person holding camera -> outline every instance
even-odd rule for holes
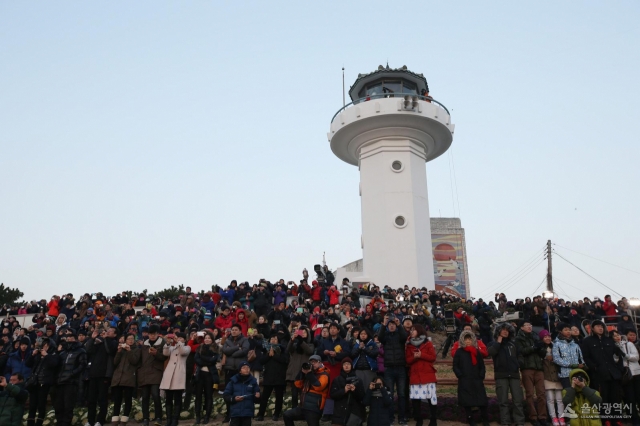
[[[407,334],[403,327],[400,326],[400,321],[394,314],[388,314],[384,316],[382,325],[379,330],[379,340],[382,344],[384,349],[384,381],[390,393],[392,400],[394,396],[394,385],[397,390],[398,396],[398,423],[405,426],[407,422],[405,416],[406,393],[405,389],[407,381],[405,350],[405,344],[407,340]],[[394,423],[394,407],[392,406],[390,412],[390,423]]]
[[[347,425],[360,426],[366,415],[366,411],[365,407],[362,403],[365,393],[363,382],[356,376],[351,359],[347,357],[342,360],[342,370],[339,376],[334,379],[331,385],[330,396],[334,403],[333,415],[331,421],[333,425]]]
[[[163,353],[165,342],[159,335],[159,328],[157,324],[151,324],[148,329],[148,339],[145,340],[141,348],[141,363],[138,372],[138,385],[141,392],[141,401],[143,417],[143,426],[149,426],[150,418],[150,399],[153,399],[155,410],[154,412],[155,416],[154,421],[156,426],[160,426],[162,418],[162,406],[160,396],[160,384],[163,378],[164,362],[166,358]]]
[[[295,386],[301,391],[301,399],[300,406],[286,411],[283,415],[285,426],[294,426],[294,422],[298,420],[304,420],[310,426],[319,426],[320,421],[327,397],[330,391],[330,382],[329,371],[323,364],[320,355],[313,355],[309,358],[309,362],[303,364],[295,382]]]
[[[69,329],[63,337],[64,339],[58,360],[59,369],[57,377],[56,397],[54,408],[58,426],[71,426],[73,418],[73,411],[75,407],[79,392],[79,382],[87,366],[87,354],[83,345],[76,341],[76,335],[74,331]]]
[[[134,390],[136,385],[136,372],[141,360],[141,350],[136,343],[134,334],[127,334],[126,339],[122,338],[118,345],[117,351],[114,360],[114,371],[111,382],[111,391],[113,402],[113,411],[112,422],[115,426],[119,425],[126,426],[131,410]],[[122,400],[124,400],[124,409],[120,417]]]
[[[378,346],[373,339],[372,333],[366,329],[362,329],[356,337],[351,354],[353,361],[353,369],[357,377],[364,383],[370,383],[376,376],[378,369],[377,360],[380,350]]]
[[[351,351],[350,345],[346,340],[341,337],[341,326],[336,322],[332,322],[329,327],[329,337],[320,341],[319,352],[322,360],[328,367],[331,382],[342,372],[341,361],[349,355]],[[333,413],[333,401],[329,398],[324,407],[323,420],[329,421]]]
[[[46,408],[47,398],[52,385],[55,386],[58,360],[55,343],[48,339],[43,339],[40,348],[36,347],[32,353],[32,357],[27,360],[27,366],[30,367],[32,372],[31,377],[25,384],[29,393],[29,414],[27,420],[27,426],[42,426],[46,413]]]
[[[382,378],[376,377],[369,385],[366,391],[365,396],[362,402],[364,406],[369,406],[369,413],[367,422],[367,426],[391,426],[392,424],[389,420],[393,415],[393,400],[389,391],[384,385]]]
[[[208,331],[198,332],[198,335],[202,334],[203,338],[202,342],[195,351],[195,362],[196,368],[194,376],[196,385],[195,402],[195,406],[196,424],[200,424],[206,425],[209,421],[212,413],[213,395],[213,384],[219,384],[219,378],[216,364],[219,358],[219,348],[212,333]],[[204,421],[201,423],[202,407],[202,400],[204,396],[205,410]]]
[[[589,386],[590,382],[589,377],[585,370],[579,369],[573,369],[570,373],[569,378],[572,386],[565,388],[562,392],[563,396],[562,401],[565,407],[565,417],[570,418],[570,425],[579,425],[600,426],[601,424],[599,409],[598,408],[603,401],[598,391]]]
[[[167,421],[166,426],[177,426],[182,405],[182,394],[186,387],[186,360],[192,349],[186,343],[186,334],[181,332],[174,334],[170,334],[166,336],[166,340],[167,344],[163,347],[163,355],[168,358],[168,362],[165,368],[160,385],[160,389],[165,391],[166,400],[165,402]]]
[[[263,396],[261,399],[260,405],[256,421],[260,421],[264,420],[264,416],[271,393],[275,390],[275,407],[272,420],[277,422],[282,410],[284,393],[286,386],[286,375],[289,362],[289,354],[284,347],[279,342],[277,334],[273,334],[270,339],[269,343],[260,357],[261,364],[263,365]]]
[[[436,354],[434,346],[428,338],[427,333],[423,326],[416,324],[411,329],[410,337],[406,344],[405,351],[406,362],[410,369],[409,373],[410,383],[409,395],[412,402],[412,409],[414,417],[416,421],[416,426],[422,426],[423,423],[421,405],[421,401],[426,401],[430,406],[430,421],[429,426],[436,426],[437,422],[437,416],[436,371],[433,365],[436,359]]]
[[[296,408],[298,406],[299,398],[298,388],[294,384],[297,375],[301,369],[302,365],[306,362],[313,353],[315,348],[312,338],[312,334],[308,327],[302,325],[294,334],[293,338],[289,342],[287,346],[287,352],[290,356],[290,360],[286,372],[286,381],[291,382],[292,404],[292,408]]]

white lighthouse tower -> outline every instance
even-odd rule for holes
[[[357,281],[370,282],[380,286],[388,285],[394,289],[404,285],[435,289],[426,170],[426,163],[444,153],[452,143],[454,129],[448,110],[430,96],[425,76],[409,71],[406,66],[391,70],[388,65],[368,74],[360,74],[348,92],[352,102],[337,112],[332,120],[328,137],[332,151],[341,160],[359,167],[362,225],[363,275]]]

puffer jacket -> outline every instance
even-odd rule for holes
[[[23,420],[23,415],[25,404],[28,398],[28,392],[24,389],[23,384],[14,385],[9,383],[8,382],[5,388],[0,388],[0,425],[5,426],[22,426]]]
[[[553,358],[553,362],[560,367],[558,374],[559,378],[567,378],[570,376],[570,372],[580,364],[585,364],[580,347],[573,339],[565,340],[558,337],[554,342],[552,350]]]
[[[211,346],[207,348],[206,345],[201,345],[195,352],[195,358],[194,358],[196,369],[195,374],[196,380],[199,380],[201,374],[207,374],[207,372],[202,370],[203,366],[207,368],[212,378],[212,383],[217,384],[220,382],[218,372],[216,365],[220,357],[218,353],[213,350]]]
[[[585,386],[580,392],[572,387],[568,387],[562,391],[563,398],[562,399],[564,406],[566,407],[565,412],[569,413],[571,417],[577,416],[569,421],[569,426],[601,426],[600,414],[598,408],[602,401],[602,399],[598,391],[589,387],[590,382],[589,377],[585,371],[581,369],[575,369],[570,372],[569,378],[572,379],[574,375],[581,371],[586,377]]]
[[[613,339],[605,334],[599,337],[592,331],[591,336],[586,337],[583,341],[582,347],[584,359],[589,369],[590,374],[599,381],[620,380],[622,376],[623,367],[622,360],[626,356],[615,343]],[[614,354],[619,357],[618,363],[614,359]]]
[[[159,385],[162,381],[164,366],[164,361],[168,358],[163,355],[163,348],[166,343],[161,337],[158,337],[156,341],[152,342],[146,339],[141,348],[141,360],[140,367],[138,370],[138,386],[140,387],[148,385]],[[152,346],[156,351],[157,354],[153,355],[149,352]]]
[[[289,355],[286,349],[283,345],[277,345],[274,349],[274,355],[270,356],[268,351],[265,350],[260,356],[260,360],[263,367],[263,385],[273,386],[284,385],[286,384],[286,375],[289,362]]]
[[[405,344],[407,337],[406,332],[402,326],[400,326],[393,332],[388,331],[387,327],[381,326],[379,333],[379,341],[383,344],[384,350],[384,363],[385,367],[406,366],[405,351]]]
[[[433,365],[436,359],[436,353],[433,344],[424,335],[425,339],[417,347],[412,338],[406,343],[405,352],[406,362],[410,369],[409,373],[410,385],[417,384],[437,383],[436,370]],[[420,356],[415,358],[414,354],[420,350]]]
[[[640,358],[638,351],[636,347],[633,343],[627,341],[623,341],[620,345],[621,351],[630,356],[623,360],[624,366],[629,368],[633,376],[640,375],[640,366],[639,362]]]
[[[323,366],[314,371],[313,370],[306,374],[299,372],[297,380],[293,383],[297,388],[301,390],[301,408],[307,410],[318,413],[322,412],[326,399],[329,395],[330,389],[329,385],[330,381],[329,370]]]
[[[307,334],[307,338],[303,339],[301,336],[297,336],[291,339],[288,344],[286,349],[290,356],[290,360],[286,372],[286,381],[295,381],[297,376],[301,369],[302,364],[308,361],[309,357],[313,354],[314,350],[313,337],[311,331],[305,327]]]
[[[248,339],[241,335],[234,339],[231,335],[226,339],[221,352],[226,355],[226,362],[224,366],[225,369],[235,370],[239,370],[240,363],[247,360],[247,356],[250,345]]]
[[[89,360],[89,378],[112,378],[114,366],[113,363],[118,344],[116,338],[101,338],[99,337],[95,339],[89,338],[85,343],[85,347]]]
[[[380,349],[373,339],[369,339],[365,344],[364,348],[360,348],[360,343],[357,339],[354,343],[351,353],[351,357],[353,360],[354,369],[361,370],[365,370],[378,371],[378,366],[377,359]],[[365,364],[361,361],[361,357],[365,358],[368,368],[360,368]]]
[[[496,326],[494,333],[496,339],[503,328],[509,329],[509,337],[503,339],[501,343],[495,341],[490,344],[487,349],[489,354],[492,358],[494,363],[494,375],[495,379],[514,378],[520,379],[518,356],[518,351],[514,341],[514,336],[515,332],[512,326],[507,323],[501,323]]]
[[[19,350],[13,352],[9,355],[5,369],[5,376],[8,382],[11,375],[18,373],[23,376],[25,381],[31,376],[31,369],[29,366],[28,362],[32,357],[32,352],[29,348],[27,351],[23,352]]]
[[[129,351],[123,349],[116,353],[113,363],[114,365],[114,370],[111,382],[111,386],[115,386],[136,387],[136,373],[141,360],[141,350],[138,346],[134,344]]]
[[[57,381],[57,385],[77,384],[82,374],[87,366],[87,354],[82,344],[78,342],[74,342],[67,345],[60,354],[58,358],[59,369]]]
[[[379,390],[371,390],[368,386],[363,401],[363,405],[371,407],[370,408],[369,414],[367,422],[367,426],[387,426],[390,424],[389,419],[389,414],[393,408],[393,400],[387,388],[383,387]]]
[[[362,380],[357,378],[353,370],[348,373],[342,371],[340,375],[333,380],[330,391],[330,396],[334,403],[334,407],[332,419],[332,424],[345,425],[351,412],[364,420],[366,413],[365,407],[361,402],[365,395],[365,389]],[[350,392],[344,392],[348,377],[351,380],[356,380],[355,385],[355,390]]]
[[[58,366],[58,358],[59,356],[56,352],[55,346],[51,345],[47,352],[47,356],[43,357],[38,353],[27,360],[27,365],[32,369],[32,373],[38,376],[38,384],[51,385],[55,384]]]
[[[240,374],[235,374],[228,382],[225,388],[223,396],[225,402],[231,403],[230,416],[231,418],[238,417],[253,417],[256,403],[258,398],[254,394],[261,392],[256,379],[251,375],[244,376]],[[244,396],[245,398],[240,401],[235,401],[235,396]]]
[[[515,343],[518,350],[519,363],[522,370],[534,370],[543,371],[543,366],[542,359],[546,353],[546,349],[542,344],[542,342],[534,340],[533,333],[527,333],[522,330],[519,330],[515,339]]]

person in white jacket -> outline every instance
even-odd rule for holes
[[[622,361],[624,366],[632,375],[632,380],[625,382],[623,377],[622,387],[625,406],[631,406],[631,413],[626,413],[631,415],[633,425],[640,425],[640,417],[638,413],[637,405],[640,398],[640,366],[639,361],[640,357],[637,349],[633,343],[629,342],[626,336],[622,336],[618,331],[612,331],[612,337],[616,344],[622,351],[625,355]],[[633,329],[626,332],[633,332]]]
[[[163,355],[169,358],[168,359],[160,385],[160,389],[165,391],[166,401],[167,426],[177,426],[181,410],[182,394],[186,387],[186,360],[192,348],[185,344],[187,334],[178,332],[174,335],[169,333],[165,338],[167,343],[163,348]]]

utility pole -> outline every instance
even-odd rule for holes
[[[547,245],[547,258],[548,262],[547,279],[547,291],[553,293],[552,269],[552,255],[551,240],[548,240]]]

